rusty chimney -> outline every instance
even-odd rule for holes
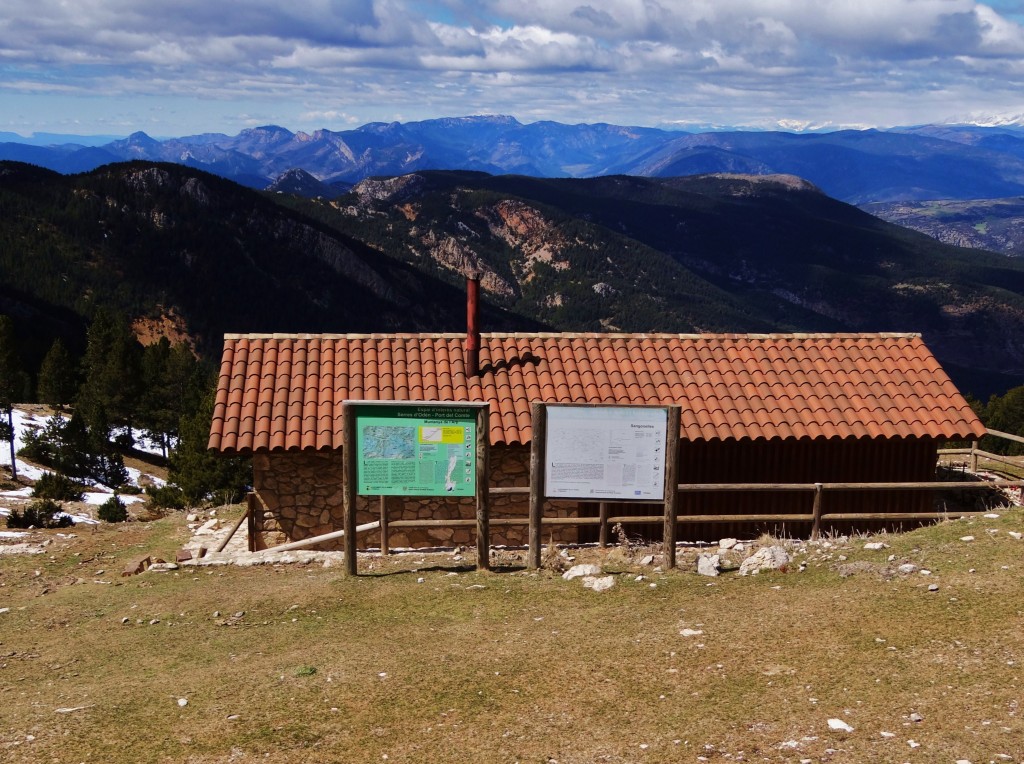
[[[467,332],[465,348],[465,372],[468,377],[479,376],[480,331],[479,326],[479,287],[480,273],[476,270],[472,270],[467,273]]]

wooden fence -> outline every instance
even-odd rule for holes
[[[343,530],[274,547],[270,551],[303,548],[337,538],[345,539],[345,572],[351,575],[357,574],[356,534],[380,530],[382,554],[390,553],[389,532],[394,528],[476,527],[478,568],[489,569],[490,526],[526,526],[528,530],[528,568],[540,568],[542,528],[546,527],[599,525],[600,546],[607,545],[609,529],[616,525],[660,523],[664,528],[663,544],[664,566],[673,568],[676,563],[676,531],[679,525],[718,523],[809,523],[811,539],[819,538],[823,525],[841,521],[922,521],[981,515],[985,512],[827,512],[827,496],[831,493],[858,491],[936,491],[959,490],[973,491],[1024,487],[1024,479],[972,481],[889,482],[739,483],[678,484],[674,459],[666,459],[666,498],[658,502],[630,502],[663,508],[659,514],[619,516],[610,515],[609,504],[601,503],[598,517],[548,517],[543,514],[543,504],[554,500],[543,497],[543,468],[538,449],[531,452],[531,485],[521,487],[487,487],[480,479],[476,518],[447,519],[389,520],[386,497],[380,497],[378,521],[356,526],[354,494],[350,499],[351,512],[347,513]],[[679,515],[676,510],[676,499],[680,493],[725,493],[730,492],[797,492],[810,494],[807,513]],[[524,495],[530,499],[528,517],[494,518],[489,517],[490,496]],[[971,472],[976,471],[979,457],[1023,468],[1022,461],[980,450],[976,440],[970,448],[941,449],[939,455],[967,455]],[[235,527],[248,519],[249,549],[255,550],[255,517],[261,500],[255,492],[249,495],[247,510]],[[670,427],[667,453],[674,454],[678,443],[678,430]],[[986,434],[1024,444],[1024,438],[988,429]],[[478,455],[478,479],[486,475],[487,456],[486,452]],[[543,417],[535,418],[534,443],[543,437]]]

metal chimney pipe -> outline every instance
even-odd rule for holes
[[[480,275],[479,271],[474,270],[467,273],[467,333],[465,347],[465,372],[468,377],[479,376],[479,369],[480,332],[479,325],[479,283]]]

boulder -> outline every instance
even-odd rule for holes
[[[719,575],[720,565],[720,555],[701,554],[697,559],[697,570],[698,574],[706,576],[714,577]]]
[[[615,584],[614,576],[610,575],[598,577],[598,576],[589,575],[582,578],[583,587],[592,589],[599,592],[609,589]]]
[[[782,568],[790,562],[789,556],[782,546],[772,546],[762,548],[742,562],[739,571],[740,575],[755,575],[764,570],[777,570]]]
[[[601,566],[596,564],[579,564],[572,567],[563,573],[562,577],[566,580],[571,580],[578,577],[589,576],[599,576],[602,572]]]

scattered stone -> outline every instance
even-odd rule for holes
[[[654,555],[645,555],[640,561],[640,566],[648,566],[653,565],[655,559]]]
[[[186,515],[186,522],[190,523],[194,523],[198,520],[198,516],[194,513],[190,513]]]
[[[738,552],[742,552],[746,549],[746,545],[742,543],[737,543],[733,548],[734,551]]]
[[[237,618],[241,618],[245,616],[245,611],[239,611],[235,613],[234,613],[233,617],[237,619]]]
[[[424,583],[425,582],[425,578],[423,577],[418,577],[417,579],[417,583],[420,584]]]
[[[896,733],[891,732],[887,731],[881,731],[880,733],[881,737],[886,738],[892,738],[896,737]]]
[[[566,580],[571,580],[578,577],[591,576],[598,576],[603,572],[600,565],[594,564],[579,564],[572,567],[563,573],[562,577]]]
[[[720,571],[720,564],[721,560],[719,555],[701,554],[697,559],[697,571],[699,575],[714,577],[718,576]]]
[[[182,563],[193,559],[193,555],[192,551],[188,549],[183,548],[176,551],[175,556],[175,561],[178,563]]]
[[[780,546],[772,546],[762,548],[741,563],[739,571],[740,576],[755,575],[764,570],[779,570],[789,563],[790,559],[784,548]]]
[[[1008,531],[1008,535],[1017,540],[1024,538],[1024,534],[1014,531]]]
[[[907,742],[910,748],[916,748],[920,747],[921,744],[917,742],[912,739],[911,739],[907,741]]]
[[[912,712],[909,716],[910,722],[919,722],[923,721],[923,717],[920,713],[916,712]]]
[[[899,566],[897,570],[900,574],[905,575],[909,575],[914,573],[918,571],[919,569],[917,565],[913,563],[904,563]]]
[[[700,629],[683,628],[679,633],[682,636],[687,637],[702,636],[704,633],[704,631]]]
[[[1001,516],[1000,515],[996,513],[987,513],[982,517],[989,519],[997,519]]]
[[[182,697],[183,698],[178,698],[177,703],[179,707],[184,707],[188,705],[188,701],[186,698]]]
[[[837,718],[830,718],[827,723],[829,728],[834,731],[853,732],[855,729],[842,720]]]
[[[88,709],[93,706],[89,705],[83,705],[85,706],[71,707],[61,707],[55,709],[55,713],[66,714]]]
[[[177,570],[179,569],[179,565],[175,563],[163,562],[153,562],[146,570],[150,572],[167,572]]]
[[[928,569],[921,569],[918,571],[920,575],[925,576],[930,576],[932,573],[932,571]]]
[[[972,535],[968,535],[966,536],[962,536],[959,540],[963,542],[973,542],[976,538]]]
[[[590,575],[582,578],[583,586],[598,592],[605,591],[611,588],[615,583],[614,576],[611,575],[600,577]]]
[[[130,623],[130,619],[128,617],[124,617],[120,620],[122,624],[126,624]]]
[[[728,550],[737,546],[738,540],[734,538],[724,538],[719,541],[719,548],[722,550]]]
[[[882,542],[870,542],[864,544],[863,549],[868,550],[874,551],[883,549],[888,548],[888,545]]]
[[[930,584],[928,587],[928,591],[931,592],[935,592],[939,591],[939,587],[940,588],[938,584]]]
[[[211,535],[220,528],[220,523],[219,519],[213,518],[202,525],[195,531],[195,535]]]
[[[970,760],[964,759],[960,759],[956,760],[955,764],[971,764]]]
[[[150,555],[145,555],[134,559],[127,564],[121,574],[122,577],[127,577],[139,574],[148,569],[152,561]]]

